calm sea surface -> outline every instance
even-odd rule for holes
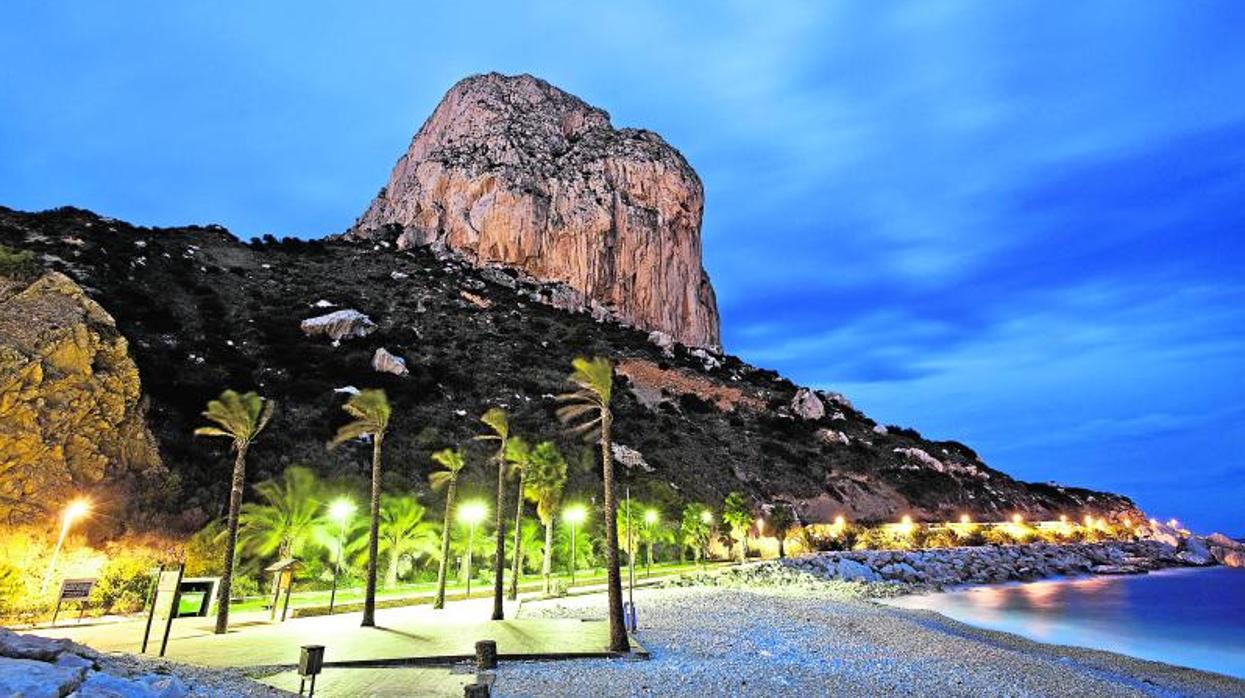
[[[1140,576],[1076,578],[972,588],[936,594],[907,596],[889,601],[892,605],[933,610],[967,624],[1013,633],[1041,642],[1088,647],[1245,678],[1245,570],[1219,567],[1207,569],[1172,569]]]

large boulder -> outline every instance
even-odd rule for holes
[[[10,696],[24,698],[58,698],[72,694],[82,683],[87,672],[86,668],[60,665],[29,659],[19,659],[0,656],[0,696]]]
[[[336,344],[346,338],[364,337],[373,332],[377,326],[368,316],[355,309],[343,309],[327,314],[306,319],[301,322],[300,328],[308,337],[325,336],[329,338]]]
[[[1177,555],[1178,559],[1187,564],[1198,566],[1202,566],[1214,564],[1215,558],[1210,549],[1202,538],[1195,535],[1191,535],[1184,542],[1183,549]]]
[[[466,78],[451,88],[415,136],[383,188],[348,234],[354,238],[385,238],[396,228],[398,248],[414,245],[449,248],[479,266],[508,265],[543,281],[564,283],[633,326],[662,332],[691,347],[719,347],[719,321],[714,293],[701,262],[701,221],[704,191],[698,177],[679,152],[651,131],[613,128],[607,113],[531,75],[507,76],[494,73]]]

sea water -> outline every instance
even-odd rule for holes
[[[967,588],[934,594],[915,595],[889,600],[891,605],[932,610],[970,625],[1012,633],[1042,642],[1092,648],[1245,678],[1245,569],[1218,567],[1202,569],[1170,569],[1137,576],[1097,576]]]

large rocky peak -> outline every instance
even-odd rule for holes
[[[531,75],[505,76],[494,73],[466,78],[451,88],[394,167],[387,184],[348,233],[352,237],[378,237],[397,229],[399,246],[422,245],[448,248],[477,264],[513,266],[538,279],[563,283],[584,296],[584,302],[604,305],[618,320],[648,330],[661,331],[689,346],[717,348],[720,343],[715,295],[701,263],[702,184],[680,153],[655,134],[644,130],[613,128],[607,113]]]

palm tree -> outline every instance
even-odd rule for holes
[[[606,536],[608,611],[610,626],[610,650],[614,652],[629,652],[629,643],[622,616],[622,595],[618,553],[617,502],[614,490],[614,473],[611,449],[612,413],[610,407],[612,392],[613,366],[609,360],[599,357],[589,360],[581,357],[573,360],[569,380],[577,389],[558,398],[564,405],[557,410],[557,419],[567,424],[578,422],[571,431],[582,434],[587,442],[597,441],[601,454],[604,497],[604,520]]]
[[[519,437],[512,437],[507,444],[505,458],[512,474],[517,476],[516,512],[515,516],[512,555],[512,572],[507,597],[511,600],[517,599],[519,577],[521,572],[522,548],[522,514],[525,501],[524,494],[524,481],[527,470],[532,457],[532,450],[526,441]]]
[[[412,496],[383,496],[381,505],[379,535],[379,548],[387,557],[387,569],[384,581],[385,588],[392,588],[397,582],[399,563],[404,556],[414,558],[420,555],[435,556],[439,551],[439,532],[436,525],[423,520],[426,509]]]
[[[429,481],[434,490],[446,489],[446,496],[441,545],[441,557],[438,570],[437,592],[434,601],[434,609],[444,608],[453,512],[455,507],[458,479],[466,464],[462,449],[456,450],[447,448],[433,454],[432,459],[444,468],[430,474]]]
[[[372,475],[370,505],[370,520],[364,609],[362,627],[375,627],[375,599],[377,583],[377,567],[380,514],[380,485],[382,445],[391,415],[391,407],[383,390],[371,389],[361,391],[349,398],[342,409],[356,419],[341,427],[326,447],[332,449],[349,440],[370,436],[372,441]]]
[[[225,390],[217,400],[210,401],[202,415],[219,426],[198,427],[193,434],[197,436],[218,436],[232,439],[232,446],[235,456],[231,485],[224,556],[224,567],[219,587],[215,634],[222,634],[227,631],[229,602],[231,591],[239,522],[245,475],[245,459],[251,443],[270,421],[275,409],[275,402],[263,399],[255,392],[240,394],[232,390]]]
[[[674,530],[664,525],[659,512],[654,509],[645,511],[639,528],[640,538],[645,547],[646,575],[651,575],[651,569],[653,562],[653,549],[655,543],[672,543],[674,539]]]
[[[753,511],[740,492],[731,492],[724,501],[723,510],[723,519],[730,527],[739,545],[739,559],[741,563],[746,562],[746,554],[747,532],[754,520]]]
[[[533,449],[525,478],[524,494],[528,500],[536,504],[538,516],[545,530],[545,537],[542,571],[545,595],[552,594],[552,561],[554,524],[554,516],[560,502],[564,485],[567,479],[567,463],[554,443],[547,441],[540,443]]]
[[[494,457],[498,472],[497,497],[495,512],[496,535],[494,561],[494,601],[492,620],[504,620],[503,596],[504,576],[505,521],[504,515],[506,463],[505,456],[510,438],[508,420],[506,412],[499,408],[490,408],[480,419],[493,433],[477,436],[476,440],[498,441],[498,448]]]
[[[248,502],[241,507],[239,536],[244,548],[261,557],[266,557],[276,552],[278,559],[284,560],[301,554],[304,548],[320,536],[320,528],[326,523],[322,514],[320,482],[309,468],[293,466],[286,469],[279,480],[269,480],[255,485],[255,490],[262,502]]]
[[[694,562],[700,564],[702,560],[702,554],[707,543],[711,528],[711,512],[702,504],[694,502],[686,505],[683,510],[679,530],[679,534],[681,546],[680,561],[683,560],[683,547],[690,547],[693,552]]]
[[[785,541],[792,529],[799,524],[792,505],[782,502],[778,502],[773,505],[768,518],[770,525],[773,529],[778,541],[778,552],[780,558],[786,558]]]

